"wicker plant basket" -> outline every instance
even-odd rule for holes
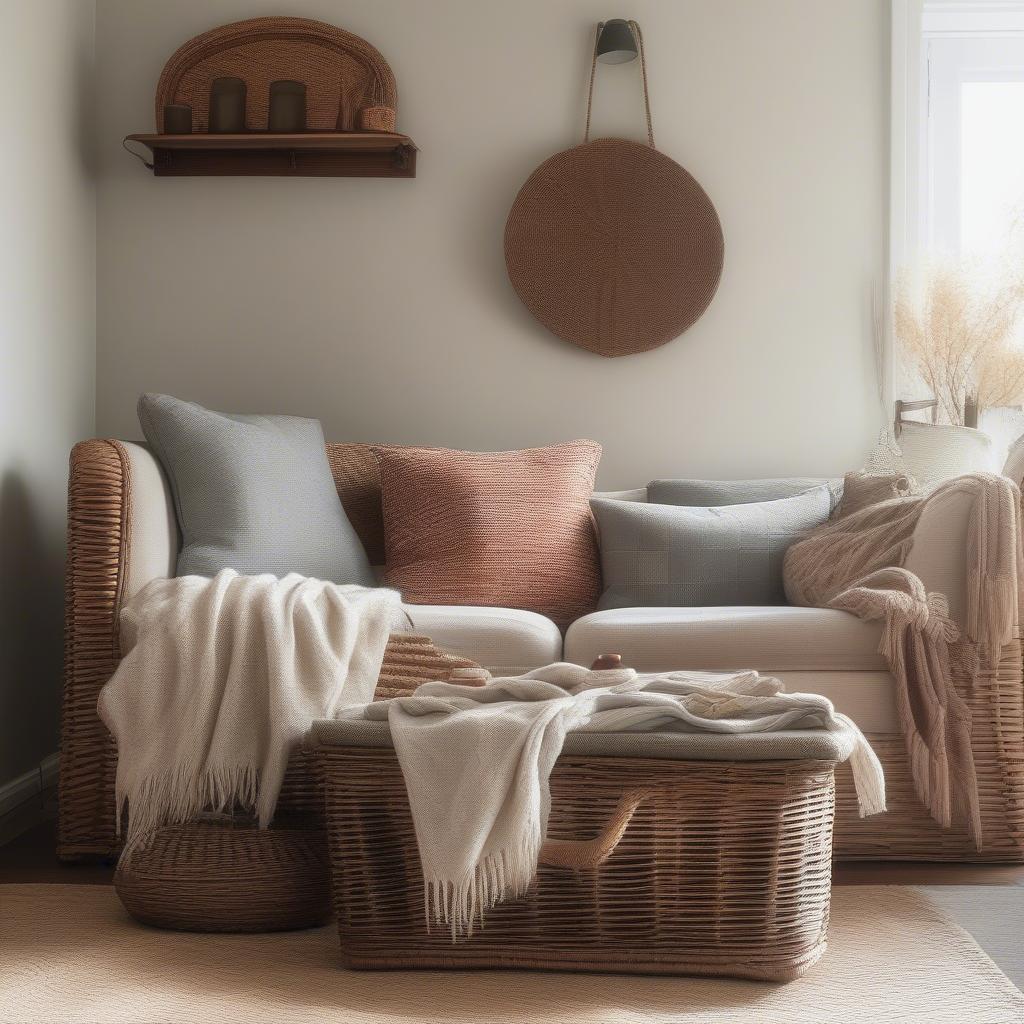
[[[425,918],[423,877],[403,777],[392,749],[321,745],[334,903],[344,966],[351,968],[520,968],[666,974],[691,973],[786,981],[803,973],[824,953],[829,909],[834,802],[833,761],[707,762],[562,754],[551,779],[552,806],[548,836],[557,840],[586,840],[625,824],[608,857],[592,868],[579,871],[542,862],[535,884],[525,899],[498,905],[471,938],[455,943],[444,926],[428,929]]]

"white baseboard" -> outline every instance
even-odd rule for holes
[[[56,784],[59,761],[59,754],[55,752],[43,759],[37,767],[10,781],[0,785],[0,817],[4,816],[42,793]]]

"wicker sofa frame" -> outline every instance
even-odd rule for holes
[[[127,453],[120,441],[96,439],[80,443],[73,451],[70,464],[68,560],[66,598],[66,663],[61,744],[59,854],[64,861],[116,855],[113,793],[116,751],[96,712],[97,695],[119,661],[117,618],[124,592],[131,537],[132,480]],[[914,796],[903,739],[893,734],[872,734],[868,737],[886,768],[889,813],[860,819],[848,766],[836,771],[836,808],[835,856],[844,860],[906,860],[1024,862],[1024,667],[1019,639],[1005,647],[997,669],[971,685],[965,676],[955,682],[973,712],[973,744],[981,797],[984,846],[977,851],[963,828],[942,829]],[[373,480],[367,477],[375,463],[370,446],[328,445],[328,455],[341,498],[369,550],[380,544],[372,524]]]

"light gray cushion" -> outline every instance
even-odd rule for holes
[[[742,761],[808,759],[843,762],[851,755],[856,742],[856,732],[845,726],[835,732],[817,728],[781,730],[776,732],[736,734],[673,731],[594,733],[574,731],[566,735],[561,753],[566,756],[601,756],[680,760]],[[377,749],[394,748],[389,722],[357,719],[316,720],[311,731],[318,747],[351,747]]]
[[[317,420],[286,416],[235,415],[216,412],[166,395],[145,394],[139,399],[138,412],[143,432],[163,466],[171,487],[182,540],[176,574],[212,576],[225,567],[245,574],[269,573],[282,577],[290,572],[338,583],[376,585],[367,556],[340,503],[327,459],[322,428]]]
[[[647,500],[655,503],[699,507],[714,507],[768,501],[791,497],[823,484],[828,484],[832,492],[832,508],[836,506],[842,493],[843,479],[809,478],[766,478],[762,479],[737,480],[663,479],[652,481],[648,486]]]
[[[786,604],[782,576],[783,557],[789,545],[808,530],[828,520],[832,500],[827,483],[792,497],[771,501],[707,508],[595,498],[590,502],[598,524],[605,589],[598,609],[625,607],[683,607]]]

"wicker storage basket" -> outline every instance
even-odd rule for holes
[[[141,922],[153,926],[193,931],[254,932],[307,928],[325,923],[331,912],[321,776],[312,752],[300,749],[290,759],[271,829],[261,830],[247,818],[212,818],[156,829],[115,873],[114,886],[126,910]],[[388,642],[374,698],[381,699],[409,694],[424,681],[450,679],[456,669],[474,667],[476,663],[443,653],[426,637],[394,633]]]
[[[344,965],[350,968],[520,968],[641,973],[726,975],[765,980],[789,980],[805,972],[824,952],[830,895],[835,762],[849,752],[832,734],[789,734],[785,745],[755,740],[744,756],[777,755],[768,760],[728,760],[730,737],[660,736],[654,744],[632,737],[569,736],[551,778],[552,809],[547,837],[565,841],[600,840],[590,848],[603,851],[590,870],[574,871],[543,862],[526,898],[497,905],[472,937],[455,943],[444,926],[427,928],[423,880],[403,776],[385,730],[365,729],[356,746],[349,723],[317,725],[318,753],[323,769],[333,897]]]

